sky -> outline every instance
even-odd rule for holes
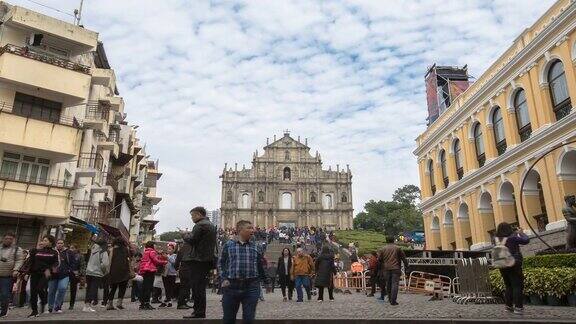
[[[430,64],[468,66],[470,75],[477,77],[510,46],[516,37],[552,5],[552,0],[499,0],[424,0],[420,1],[376,0],[288,0],[220,1],[84,0],[82,23],[88,29],[97,31],[117,76],[120,94],[124,97],[129,122],[139,126],[138,133],[152,158],[158,158],[162,177],[158,184],[158,195],[164,198],[156,215],[158,233],[192,226],[187,211],[198,204],[210,209],[219,208],[221,200],[221,174],[225,163],[250,166],[254,150],[261,152],[267,138],[280,137],[287,128],[293,137],[307,138],[313,154],[318,150],[322,156],[324,167],[349,164],[353,175],[353,203],[357,214],[368,200],[389,200],[395,189],[406,184],[419,184],[414,148],[416,136],[425,130],[427,111],[425,98],[424,75]],[[17,4],[72,23],[71,15],[80,0],[11,0]]]

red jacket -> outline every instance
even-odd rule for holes
[[[140,263],[139,272],[141,275],[147,272],[151,272],[155,273],[157,270],[157,266],[161,265],[165,265],[168,261],[159,258],[157,253],[154,249],[150,248],[145,248],[145,250]]]

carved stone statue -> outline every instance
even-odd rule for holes
[[[563,214],[566,219],[567,223],[566,234],[566,250],[576,249],[576,198],[574,195],[570,195],[565,197],[565,205],[562,210]]]

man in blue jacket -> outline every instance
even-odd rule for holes
[[[56,244],[56,250],[58,254],[58,260],[57,267],[52,270],[52,274],[48,286],[48,306],[49,312],[62,313],[61,309],[66,291],[68,287],[70,276],[72,269],[77,269],[79,260],[75,257],[71,251],[65,248],[64,241],[60,238]]]

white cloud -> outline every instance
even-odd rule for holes
[[[312,0],[209,2],[205,1],[98,0],[85,2],[83,25],[98,32],[119,79],[119,88],[126,101],[126,111],[131,122],[140,125],[139,134],[146,143],[148,153],[160,159],[160,167],[164,175],[159,183],[159,194],[164,197],[158,217],[160,231],[190,226],[187,211],[195,205],[204,205],[211,210],[220,206],[220,175],[225,162],[249,165],[255,150],[261,151],[267,139],[287,128],[296,136],[308,137],[312,151],[318,150],[322,155],[325,167],[350,164],[354,177],[354,207],[359,212],[368,199],[389,199],[394,189],[408,183],[418,184],[416,161],[412,154],[415,136],[425,129],[426,108],[423,77],[427,67],[435,62],[445,65],[468,64],[472,75],[479,76],[512,42],[519,33],[533,22],[552,4],[553,0],[526,0],[519,6],[515,0],[482,1],[430,0],[413,1],[347,0],[324,2]],[[11,2],[70,21],[71,18],[24,0],[16,0]],[[45,4],[72,12],[77,0],[43,0]]]

